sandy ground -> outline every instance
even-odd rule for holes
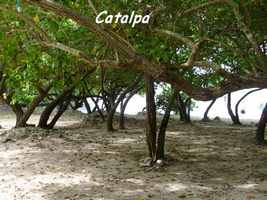
[[[164,168],[154,169],[141,167],[140,163],[147,153],[142,122],[131,120],[129,129],[112,133],[107,133],[99,122],[91,120],[85,124],[80,124],[81,118],[75,115],[68,115],[61,120],[56,130],[48,131],[32,128],[13,130],[1,130],[0,142],[0,200],[148,200],[172,200],[177,199],[200,200],[267,200],[267,147],[259,147],[254,144],[254,138],[255,126],[230,126],[220,122],[204,123],[195,123],[191,126],[173,121],[167,133],[166,147],[168,164]],[[7,128],[11,127],[14,122],[12,115],[8,114],[0,117],[0,123]],[[39,116],[35,116],[31,119],[34,123]],[[3,143],[9,137],[10,141]]]

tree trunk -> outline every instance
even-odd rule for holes
[[[99,114],[103,122],[105,121],[105,117],[100,108],[99,109],[98,100],[99,99],[95,100],[94,97],[91,97],[91,99],[95,105],[95,108]]]
[[[183,103],[181,95],[179,94],[179,90],[177,93],[177,104],[179,112],[180,117],[180,121],[186,121],[186,114]]]
[[[136,80],[123,91],[121,93],[117,99],[112,95],[110,99],[108,100],[112,103],[110,103],[110,108],[107,115],[108,115],[107,124],[107,131],[114,131],[113,125],[113,121],[114,115],[118,106],[124,99],[127,94],[128,93],[136,89],[137,86],[141,80],[142,76],[138,76]]]
[[[184,122],[191,123],[191,101],[192,103],[190,96],[186,101],[184,105],[185,105],[186,113],[185,111],[186,121]]]
[[[21,127],[25,127],[27,126],[27,122],[30,117],[36,108],[43,100],[48,94],[49,90],[51,89],[51,85],[47,87],[46,88],[39,92],[39,95],[35,97],[31,103],[27,108],[27,109],[24,113],[23,115],[18,122],[16,126],[16,128]]]
[[[90,114],[92,112],[89,104],[87,100],[87,98],[84,98],[83,100],[85,107],[87,111],[87,114]]]
[[[170,113],[176,97],[176,94],[173,92],[172,96],[169,99],[168,105],[166,109],[162,120],[161,123],[158,133],[157,144],[157,150],[156,159],[159,160],[164,160],[165,150],[165,141],[166,131],[168,124],[170,116]]]
[[[150,158],[151,156],[152,161],[154,161],[156,157],[156,138],[157,134],[156,129],[157,128],[156,121],[156,111],[155,96],[154,81],[152,77],[145,75],[145,80],[146,100],[146,137],[149,153]]]
[[[177,95],[177,100],[178,108],[180,115],[180,120],[184,122],[189,123],[191,122],[190,115],[190,111],[188,109],[188,105],[190,102],[191,101],[189,97],[185,102],[184,102],[182,98],[182,97],[179,92],[175,95]],[[190,106],[189,104],[189,108],[190,110]]]
[[[59,119],[67,109],[69,104],[70,104],[70,98],[64,102],[61,103],[58,110],[56,114],[48,125],[48,127],[47,125],[48,129],[53,129],[53,128],[56,124]]]
[[[40,117],[38,127],[46,129],[48,128],[48,122],[51,115],[54,109],[60,104],[67,98],[69,98],[69,96],[72,92],[74,88],[66,88],[68,89],[64,89],[62,93],[53,101],[49,103],[43,111]]]
[[[265,131],[267,120],[267,104],[266,104],[264,109],[263,110],[260,120],[258,124],[258,126],[256,134],[256,140],[257,144],[261,145],[266,143],[265,138]]]
[[[113,132],[115,130],[113,126],[113,121],[114,115],[116,111],[117,106],[113,106],[111,110],[107,113],[107,131],[109,132]]]
[[[127,106],[130,100],[141,88],[142,87],[140,87],[136,89],[131,92],[125,100],[125,101],[120,102],[122,103],[120,113],[120,118],[119,125],[120,129],[125,129],[125,118],[124,114]]]
[[[125,104],[126,99],[125,101],[121,101],[120,108],[120,113],[119,124],[119,128],[123,130],[126,129],[125,126],[125,115],[124,115],[127,104]]]
[[[205,112],[202,120],[203,122],[207,122],[210,121],[210,117],[209,119],[208,114],[212,106],[213,106],[217,99],[213,99],[207,108]]]
[[[12,104],[11,105],[12,98],[12,94],[8,95],[7,95],[6,100],[5,98],[1,98],[12,110],[15,113],[16,117],[16,121],[15,128],[19,126],[18,125],[19,122],[22,118],[24,114],[24,112],[21,106],[22,105],[16,104],[18,103]]]
[[[242,101],[249,95],[252,93],[257,92],[255,91],[263,90],[261,89],[256,89],[252,90],[248,92],[240,98],[235,107],[235,115],[237,119],[237,121],[241,124],[239,116],[239,106]]]
[[[10,105],[12,109],[16,116],[16,122],[15,127],[18,127],[19,123],[19,122],[22,118],[24,114],[24,112],[21,106],[17,104],[13,105]]]
[[[228,93],[227,98],[227,107],[228,113],[230,116],[233,123],[233,124],[237,125],[241,125],[241,124],[239,120],[235,115],[232,110],[231,103],[231,93]]]

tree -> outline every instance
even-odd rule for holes
[[[113,119],[118,106],[128,95],[132,96],[131,93],[136,93],[142,82],[142,76],[134,73],[130,73],[129,71],[107,70],[101,69],[100,76],[100,89],[98,97],[102,99],[103,103],[104,106],[107,113],[106,119],[107,131],[114,131],[113,123]],[[125,104],[125,108],[126,106],[128,104]]]
[[[173,111],[180,114],[180,120],[185,122],[188,123],[191,121],[190,116],[190,111],[193,109],[194,105],[190,97],[184,93],[183,92],[175,91],[175,104],[172,104],[171,111]],[[159,85],[160,88],[161,86],[162,92],[156,96],[156,101],[157,109],[164,111],[166,110],[169,104],[171,97],[173,94],[173,87],[172,89],[169,85],[163,84]]]
[[[231,102],[231,93],[228,93],[227,109],[230,116],[232,120],[233,124],[240,125],[241,125],[241,122],[239,116],[239,106],[242,101],[248,96],[253,93],[258,91],[262,89],[254,89],[252,90],[251,90],[244,94],[237,102],[235,106],[235,112],[233,112]]]
[[[241,123],[239,119],[233,112],[231,106],[232,108],[231,103],[231,93],[228,93],[227,98],[227,106],[228,114],[230,115],[231,119],[233,122],[233,124],[237,125],[241,125]]]
[[[262,145],[262,144],[266,144],[265,137],[265,131],[267,120],[267,104],[266,104],[263,110],[261,117],[259,121],[257,130],[256,135],[256,140],[257,144]]]
[[[145,76],[145,80],[146,102],[146,139],[151,160],[150,166],[154,164],[158,161],[164,161],[165,151],[165,141],[166,131],[168,124],[170,116],[170,113],[173,108],[176,95],[174,91],[175,90],[172,90],[170,96],[168,97],[168,101],[167,105],[163,106],[164,112],[163,118],[159,127],[158,129],[157,126],[156,110],[155,94],[154,81],[151,77],[147,76]],[[163,103],[161,106],[164,105]]]
[[[260,89],[254,89],[252,90],[251,90],[242,96],[238,101],[235,106],[235,115],[239,122],[240,122],[239,117],[239,106],[242,101],[248,96],[253,93],[262,90]]]
[[[125,31],[107,26],[96,25],[90,18],[80,14],[73,9],[74,5],[68,1],[64,1],[65,5],[61,5],[51,1],[44,0],[40,1],[28,0],[24,0],[25,3],[41,7],[46,10],[54,13],[63,17],[70,18],[80,25],[85,27],[92,33],[102,42],[111,45],[117,52],[122,62],[112,61],[102,62],[103,66],[118,68],[123,68],[127,67],[140,72],[145,72],[156,79],[162,81],[170,83],[178,90],[182,90],[195,99],[204,100],[213,99],[227,93],[241,89],[255,87],[263,88],[266,87],[266,78],[262,72],[266,72],[266,57],[265,53],[266,46],[264,38],[266,30],[262,28],[262,19],[266,18],[264,11],[266,7],[265,2],[259,5],[253,2],[245,4],[243,2],[227,1],[214,1],[201,3],[202,1],[185,2],[181,1],[181,5],[180,20],[172,20],[178,14],[172,2],[167,2],[163,5],[153,1],[154,7],[162,12],[156,13],[150,27],[151,33],[146,29],[140,29],[138,36],[134,30],[130,31],[128,26]],[[192,84],[185,75],[196,68],[206,72],[197,79],[209,78],[217,78],[217,84],[208,86]],[[58,48],[72,54],[89,63],[94,63],[92,59],[82,52],[53,43],[42,43],[53,48]],[[138,5],[143,8],[143,12],[147,11],[145,2],[126,4],[120,2],[114,5],[114,10],[125,8],[129,10]],[[101,3],[97,3],[97,8],[107,8],[111,4]],[[153,44],[163,46],[155,51],[151,51]],[[74,4],[82,10],[85,10],[85,4]],[[170,53],[164,53],[167,49],[171,49]],[[173,27],[175,27],[175,32],[169,31]],[[162,41],[162,34],[166,39]],[[172,38],[171,42],[166,36]],[[155,59],[148,59],[148,57],[154,57]],[[174,56],[172,60],[168,56]],[[129,35],[132,40],[128,41]],[[173,42],[177,40],[177,45]],[[246,16],[242,11],[245,10]],[[90,16],[91,14],[84,12]]]
[[[180,115],[180,120],[185,122],[186,123],[190,123],[191,121],[190,112],[192,108],[191,109],[192,105],[191,104],[192,100],[191,102],[191,97],[189,97],[185,94],[184,93],[176,92],[176,97],[177,105]]]
[[[204,113],[204,115],[202,119],[203,122],[206,122],[210,121],[210,117],[209,119],[208,114],[212,106],[213,106],[217,99],[213,99],[209,105]]]
[[[129,102],[135,94],[139,93],[137,92],[141,90],[143,86],[142,85],[138,87],[137,87],[130,92],[129,92],[128,96],[126,96],[124,100],[121,101],[120,113],[119,126],[121,130],[126,129],[125,124],[125,118],[124,114],[127,106]]]

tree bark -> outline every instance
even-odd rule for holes
[[[164,160],[165,150],[165,141],[166,131],[168,124],[170,116],[170,113],[176,97],[176,93],[175,95],[174,91],[172,95],[169,99],[168,105],[166,109],[162,120],[161,123],[158,133],[157,143],[157,147],[156,160]]]
[[[146,126],[146,139],[148,147],[150,159],[151,157],[152,161],[154,161],[156,157],[156,140],[157,132],[156,127],[157,129],[156,120],[156,111],[155,96],[154,81],[152,77],[145,75],[145,80],[146,100],[146,122],[145,120]]]
[[[120,102],[122,103],[120,112],[120,116],[119,125],[120,129],[125,129],[125,118],[124,114],[127,106],[130,100],[141,88],[138,88],[136,89],[131,92],[130,93],[126,99],[125,100],[125,101]]]
[[[114,106],[107,114],[107,131],[109,132],[113,132],[115,130],[113,126],[113,121],[114,115],[116,111],[116,108],[118,108]]]
[[[255,91],[263,90],[261,89],[256,89],[252,90],[248,92],[240,98],[235,107],[235,115],[237,119],[237,122],[238,120],[240,124],[241,124],[239,116],[239,106],[242,101],[249,95],[252,93],[257,92]]]
[[[48,94],[49,90],[51,89],[52,85],[47,86],[44,90],[43,88],[40,92],[39,90],[39,95],[36,96],[31,103],[27,108],[27,109],[16,125],[16,128],[21,127],[25,127],[27,126],[27,122],[30,117],[36,108],[43,100]]]
[[[40,117],[38,127],[46,129],[48,129],[48,122],[51,115],[54,109],[60,104],[65,101],[66,98],[69,98],[69,96],[72,92],[74,88],[72,87],[73,88],[68,88],[64,89],[62,93],[53,101],[49,103],[43,111]]]
[[[58,110],[56,114],[51,121],[47,126],[48,129],[53,129],[53,128],[56,124],[59,119],[67,109],[69,104],[70,104],[70,98],[68,98],[68,99],[61,103]]]
[[[191,106],[192,100],[191,102],[191,97],[188,97],[188,98],[185,103],[186,109],[186,114],[185,112],[186,116],[186,121],[187,123],[191,123]]]
[[[203,122],[207,122],[210,121],[210,117],[209,119],[208,114],[212,106],[213,106],[217,99],[213,99],[207,108],[205,112],[202,120]]]
[[[261,117],[258,124],[256,135],[256,140],[257,144],[262,145],[262,144],[266,144],[265,137],[265,131],[267,120],[267,104],[266,104],[264,109],[263,110]]]
[[[16,122],[15,127],[19,127],[19,122],[22,118],[24,114],[24,112],[22,108],[19,104],[13,104],[15,105],[10,105],[11,108],[14,113],[15,113],[16,117]]]
[[[191,102],[190,104],[191,99],[190,97],[184,102],[182,97],[178,91],[176,95],[177,97],[176,96],[177,100],[177,103],[180,116],[180,120],[184,122],[189,123],[191,122],[190,115],[190,106]]]
[[[237,125],[241,125],[241,124],[239,120],[235,115],[232,110],[231,103],[231,93],[228,93],[227,98],[227,107],[228,113],[230,116],[233,123],[233,124]]]
[[[87,114],[90,114],[92,112],[89,104],[86,97],[84,98],[83,99],[83,100],[85,107],[87,111]]]
[[[90,97],[94,104],[95,104],[95,108],[94,111],[96,109],[100,116],[103,122],[105,121],[105,117],[100,108],[99,109],[98,100],[99,99],[95,100],[94,97]]]
[[[113,121],[114,115],[118,106],[123,100],[127,94],[128,93],[134,90],[136,90],[135,89],[141,80],[142,78],[142,76],[139,76],[134,82],[121,92],[121,93],[117,99],[113,98],[113,95],[110,100],[112,103],[110,104],[110,108],[107,115],[107,131],[114,131],[113,125]]]

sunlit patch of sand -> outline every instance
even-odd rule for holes
[[[126,179],[126,181],[139,185],[144,185],[145,184],[144,181],[140,179],[130,178],[131,179]]]
[[[253,189],[259,184],[252,183],[250,184],[244,184],[235,186],[236,188],[245,189]]]
[[[17,194],[19,195],[19,199],[26,199],[28,198],[42,200],[44,195],[41,190],[41,189],[45,187],[54,185],[58,187],[68,187],[76,185],[86,184],[88,186],[100,186],[101,184],[97,182],[92,179],[92,174],[81,174],[75,173],[71,174],[57,173],[51,173],[49,174],[40,175],[40,174],[28,177],[17,177],[13,175],[6,175],[1,177],[7,184],[0,186],[1,193],[0,196],[0,200],[6,200],[17,199],[13,197]]]

